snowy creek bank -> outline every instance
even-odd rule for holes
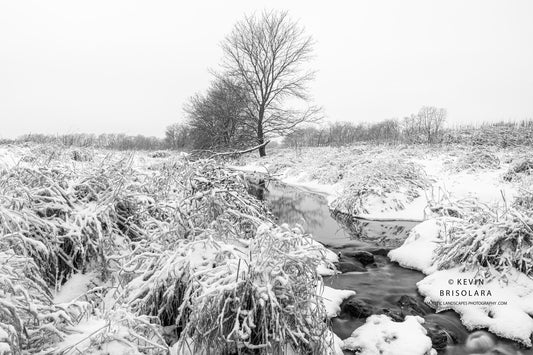
[[[512,341],[501,339],[483,331],[470,332],[462,325],[458,315],[453,310],[437,313],[425,303],[423,297],[418,293],[416,284],[424,279],[424,273],[404,268],[393,262],[387,256],[389,251],[402,245],[409,232],[418,223],[406,221],[372,221],[354,218],[340,213],[332,215],[325,195],[300,187],[291,186],[272,180],[268,182],[257,179],[250,189],[251,193],[265,202],[279,223],[299,224],[318,241],[337,254],[339,259],[336,265],[341,274],[323,278],[325,286],[338,290],[355,291],[355,295],[344,294],[346,298],[338,305],[337,314],[331,321],[333,332],[344,341],[344,354],[373,354],[378,347],[386,354],[418,354],[407,345],[425,340],[424,333],[431,341],[432,348],[440,354],[533,354],[533,351],[525,349]],[[374,339],[372,344],[366,340],[373,333],[386,332],[403,339],[393,342],[397,350],[387,350],[387,342],[380,344],[380,339]],[[422,341],[416,349],[427,347]]]

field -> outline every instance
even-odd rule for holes
[[[338,148],[328,147],[297,149],[275,149],[265,158],[259,160],[252,156],[242,157],[233,163],[239,170],[264,172],[291,184],[306,186],[329,194],[331,207],[342,212],[373,219],[406,219],[423,221],[447,204],[471,198],[494,207],[513,200],[515,196],[527,194],[532,178],[531,162],[533,158],[529,147],[504,148],[493,146],[475,147],[464,145],[383,145],[367,144]]]
[[[247,184],[242,173],[227,169],[211,160],[189,161],[185,155],[166,152],[146,153],[119,153],[87,149],[70,149],[48,145],[16,146],[0,147],[0,227],[2,231],[0,239],[0,354],[98,354],[271,353],[331,353],[334,339],[327,323],[327,303],[322,300],[321,276],[316,269],[328,270],[328,251],[295,228],[274,225],[264,205],[247,193]]]
[[[266,206],[248,193],[245,172],[261,172],[291,184],[300,185],[328,194],[330,209],[370,219],[421,221],[402,246],[388,255],[400,265],[422,271],[429,276],[417,285],[429,304],[443,300],[435,293],[443,279],[467,277],[482,270],[497,296],[510,301],[506,309],[448,307],[458,312],[469,329],[485,328],[531,347],[533,290],[531,279],[533,241],[532,200],[533,157],[527,148],[447,146],[365,145],[340,148],[277,149],[262,160],[251,154],[227,161],[193,160],[187,154],[167,151],[149,152],[116,152],[96,149],[68,148],[54,145],[16,144],[0,146],[0,292],[0,354],[342,354],[342,349],[354,349],[363,334],[379,334],[378,329],[387,329],[398,335],[409,353],[431,353],[431,344],[417,318],[406,318],[404,322],[394,322],[385,316],[373,316],[344,343],[331,332],[328,319],[336,316],[340,303],[354,292],[323,288],[322,276],[335,273],[336,256],[303,232],[298,226],[276,225]],[[506,313],[523,320],[523,327],[512,327]],[[408,346],[413,338],[420,346],[416,351]],[[375,346],[388,341],[376,338]]]

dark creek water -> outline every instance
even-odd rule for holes
[[[356,295],[343,303],[341,314],[332,320],[333,331],[342,339],[349,337],[354,330],[365,322],[366,317],[371,314],[386,314],[397,321],[409,314],[420,315],[426,320],[425,326],[432,335],[434,346],[440,354],[452,355],[469,354],[514,354],[533,355],[532,349],[521,349],[518,344],[495,337],[486,332],[472,334],[463,327],[457,314],[451,310],[437,314],[423,302],[423,298],[417,292],[416,283],[425,277],[422,273],[400,267],[386,257],[388,251],[402,244],[411,228],[415,226],[417,222],[394,221],[380,222],[357,219],[339,214],[333,216],[329,210],[325,196],[303,189],[272,181],[268,183],[262,182],[253,185],[250,192],[266,202],[279,223],[299,224],[317,240],[340,255],[339,269],[344,270],[342,274],[325,278],[325,284],[334,288],[352,290],[356,291]],[[475,345],[485,344],[483,351]]]

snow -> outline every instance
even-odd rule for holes
[[[427,335],[426,329],[422,326],[424,319],[417,316],[407,316],[403,322],[395,322],[385,315],[373,315],[368,317],[365,324],[355,330],[350,337],[344,340],[342,348],[348,350],[356,351],[358,355],[436,355],[437,353],[432,347],[431,339]]]
[[[445,223],[449,225],[453,223],[460,223],[460,219],[445,217],[441,217],[425,221],[415,226],[409,233],[408,237],[400,247],[392,250],[388,253],[388,257],[393,261],[397,262],[400,266],[420,271],[427,275],[435,271],[433,264],[433,256],[438,244],[443,242],[442,230]]]
[[[0,148],[0,172],[4,170],[8,170],[15,166],[20,159],[20,158],[13,150],[9,150],[5,148]]]
[[[331,331],[328,331],[327,338],[329,341],[329,338],[332,345],[332,349],[331,354],[334,355],[342,355],[344,354],[342,348],[344,346],[344,342],[335,334]]]
[[[243,171],[268,174],[287,184],[300,187],[326,195],[330,205],[339,197],[345,194],[344,189],[350,182],[357,181],[358,175],[354,172],[369,161],[387,163],[395,160],[418,166],[427,177],[430,183],[426,189],[418,189],[418,197],[409,197],[407,191],[402,188],[386,192],[383,196],[371,195],[364,198],[364,206],[368,213],[358,213],[357,217],[374,220],[403,220],[422,221],[430,217],[428,210],[428,200],[441,201],[445,198],[456,200],[474,198],[485,204],[503,203],[502,194],[509,201],[516,195],[518,190],[514,184],[501,179],[511,164],[500,164],[499,168],[456,171],[450,168],[458,159],[471,153],[471,147],[453,147],[446,150],[429,147],[409,147],[399,150],[365,146],[355,146],[343,148],[309,148],[299,153],[288,150],[279,150],[257,162],[255,157],[240,166],[234,165],[229,167]],[[504,151],[497,154],[503,155],[510,152]]]
[[[390,194],[385,198],[374,196],[369,197],[365,206],[371,213],[363,213],[356,215],[360,218],[379,221],[393,220],[406,221],[423,221],[426,217],[426,207],[428,202],[423,190],[419,189],[420,196],[410,201],[404,198],[406,195],[400,192]],[[391,203],[389,201],[394,200],[402,201],[403,209],[397,210],[390,207]]]
[[[249,165],[240,166],[232,165],[226,165],[227,168],[244,172],[250,173],[269,174],[269,173],[268,169],[264,166],[257,165],[253,164],[249,164]]]
[[[56,293],[54,299],[54,303],[58,304],[61,303],[66,303],[70,302],[83,295],[88,291],[90,282],[97,277],[96,272],[92,272],[85,274],[79,273],[73,274],[67,282],[62,286],[60,291]]]
[[[203,349],[195,349],[193,340],[186,338],[174,344],[169,350],[169,355],[206,355],[209,353],[213,354],[215,351],[211,349],[211,352]],[[344,354],[342,350],[343,341],[336,335],[332,331],[328,330],[325,336],[325,342],[331,345],[331,349],[323,355],[342,355]],[[290,345],[283,352],[284,355],[296,355],[301,354]]]
[[[447,170],[442,163],[442,157],[440,160],[418,161],[426,167],[426,173],[431,174],[436,180],[432,187],[433,191],[439,191],[449,194],[451,199],[458,200],[468,198],[477,198],[481,203],[492,204],[502,201],[502,191],[507,198],[513,198],[517,193],[517,189],[508,183],[504,182],[500,177],[504,174],[508,167],[504,165],[497,169],[474,171],[464,171],[456,172]]]
[[[12,353],[11,348],[11,347],[8,342],[9,342],[9,336],[0,326],[0,355],[7,355]]]
[[[291,170],[285,169],[284,171],[276,173],[275,176],[281,182],[288,185],[302,188],[311,192],[317,193],[325,195],[329,202],[333,199],[335,194],[340,190],[340,186],[337,184],[325,184],[311,178],[307,172],[302,172],[296,175],[291,174]],[[227,165],[228,168],[245,172],[272,175],[268,168],[265,165],[250,164],[241,166],[231,165]]]
[[[322,276],[329,276],[334,275],[338,273],[333,263],[338,262],[339,260],[338,255],[334,252],[326,248],[319,242],[311,238],[306,238],[308,242],[309,242],[314,246],[318,248],[319,252],[324,255],[317,255],[317,257],[324,257],[326,261],[321,261],[317,267],[317,273]]]
[[[4,342],[0,342],[0,355],[7,355],[12,354],[11,349],[11,348],[8,344]]]
[[[317,292],[321,295],[323,302],[325,306],[328,319],[336,317],[339,313],[341,309],[340,306],[344,300],[356,294],[356,291],[346,290],[341,290],[335,289],[327,286],[317,287]]]
[[[515,270],[509,275],[507,284],[494,280],[486,282],[482,285],[458,285],[458,280],[471,280],[480,279],[476,271],[466,271],[458,267],[446,270],[437,271],[428,276],[417,284],[419,292],[424,296],[427,303],[436,305],[438,311],[452,309],[460,315],[462,323],[470,330],[485,328],[497,335],[520,342],[527,346],[531,346],[531,337],[533,333],[533,286],[533,280],[524,274]],[[460,295],[446,295],[446,290],[459,290]],[[487,295],[490,290],[490,296],[483,296],[482,291]],[[451,279],[455,284],[449,285]],[[499,304],[503,301],[507,304]]]
[[[459,266],[446,270],[438,270],[432,261],[438,243],[444,241],[441,236],[442,228],[449,228],[451,223],[461,223],[459,219],[449,218],[440,218],[426,221],[415,227],[402,246],[389,252],[389,256],[393,261],[398,262],[401,266],[421,271],[427,275],[424,279],[417,283],[418,290],[425,298],[425,302],[431,305],[439,311],[451,309],[460,315],[462,323],[470,330],[485,328],[497,335],[520,342],[528,346],[532,345],[530,339],[533,333],[533,280],[526,275],[514,269],[506,276],[507,283],[495,279],[491,281],[482,279],[479,273],[474,270],[465,270]],[[472,284],[464,284],[465,280],[474,280]]]
[[[67,354],[73,354],[77,353],[76,349],[83,349],[89,346],[91,342],[91,337],[97,334],[105,329],[108,324],[104,319],[91,318],[91,319],[81,322],[73,329],[73,333],[67,336],[62,342],[57,345],[56,353],[60,353],[64,352]]]
[[[129,330],[125,327],[116,325],[112,326],[110,321],[98,318],[90,318],[79,323],[72,329],[73,333],[68,335],[61,343],[57,344],[54,353],[59,353],[67,355],[74,354],[85,354],[89,353],[95,355],[138,355],[142,354],[136,348],[136,344],[128,342]],[[91,346],[95,339],[101,339],[100,335],[105,332],[105,341],[97,346]]]
[[[310,178],[308,174],[304,172],[296,176],[288,174],[288,170],[281,176],[280,180],[284,183],[288,185],[300,187],[308,190],[314,192],[324,194],[328,197],[333,196],[340,189],[340,185],[336,184],[324,184]]]

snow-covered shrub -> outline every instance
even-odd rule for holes
[[[524,211],[524,213],[531,215],[533,212],[533,192],[526,190],[522,193],[522,194],[516,197],[513,203],[513,206],[519,210]]]
[[[44,350],[67,335],[67,327],[75,322],[76,317],[86,312],[88,308],[87,304],[79,302],[66,305],[53,305],[52,296],[45,282],[42,278],[40,270],[31,258],[18,255],[10,250],[2,250],[0,254],[0,350],[6,350],[6,354],[19,354],[23,350]]]
[[[475,150],[466,152],[453,164],[452,169],[458,172],[461,171],[473,171],[485,169],[498,169],[500,166],[500,160],[494,153],[487,149],[477,149]]]
[[[232,244],[218,239],[216,234],[210,234],[196,240],[179,240],[170,249],[155,253],[140,253],[124,268],[135,273],[140,269],[144,271],[128,283],[128,302],[136,313],[159,317],[163,326],[172,327],[181,337],[181,346],[193,345],[197,350],[222,352],[238,349],[257,349],[262,354],[278,353],[290,344],[300,352],[321,354],[328,345],[324,339],[327,326],[324,306],[315,291],[320,278],[316,270],[319,263],[324,262],[324,249],[303,236],[301,231],[263,225],[258,229],[257,234],[249,243],[236,241]]]
[[[242,174],[222,167],[211,160],[189,161],[169,158],[148,169],[148,159],[122,155],[95,155],[93,160],[83,164],[62,161],[57,157],[68,156],[68,149],[46,149],[31,151],[36,158],[0,172],[0,255],[10,255],[5,263],[0,262],[0,293],[7,298],[0,297],[0,351],[21,352],[106,354],[165,354],[183,333],[182,343],[191,338],[195,347],[216,351],[260,347],[256,352],[272,352],[287,346],[309,352],[321,353],[331,338],[323,335],[328,328],[322,302],[316,294],[317,266],[324,264],[325,249],[297,231],[272,227],[271,218],[264,205],[247,192],[247,184]],[[66,289],[77,282],[73,274],[91,282],[93,288],[81,287],[71,294]],[[214,322],[222,322],[223,328],[207,328]],[[229,323],[241,325],[232,335]],[[14,309],[6,300],[18,302]],[[63,285],[65,289],[55,293]]]
[[[438,197],[432,196],[428,201],[428,208],[431,213],[431,217],[446,217],[459,218],[470,222],[479,224],[489,222],[493,217],[490,206],[482,203],[476,198],[467,198],[456,200],[450,198],[445,191],[442,191]]]
[[[164,326],[181,325],[179,322],[187,322],[187,316],[190,311],[184,303],[184,299],[190,296],[193,288],[199,286],[194,283],[198,273],[209,271],[214,272],[217,267],[227,267],[231,269],[233,259],[246,256],[233,246],[217,242],[211,238],[196,240],[179,239],[169,248],[161,247],[159,251],[150,245],[151,252],[143,251],[137,254],[124,266],[124,270],[129,270],[138,276],[128,283],[127,287],[129,291],[128,301],[133,310],[137,313],[158,317]],[[222,276],[218,272],[216,276]]]
[[[514,181],[518,180],[525,175],[529,176],[533,174],[533,159],[527,158],[512,166],[506,173],[503,178],[506,181]]]
[[[381,203],[384,198],[392,196],[392,198],[386,201],[390,204],[387,208],[397,211],[403,209],[405,203],[419,197],[420,189],[426,186],[427,182],[425,174],[413,163],[401,162],[392,159],[388,160],[369,161],[355,168],[355,171],[351,171],[347,184],[338,198],[332,202],[332,206],[335,210],[354,215],[368,213],[372,205]],[[394,194],[399,194],[398,198],[394,198]]]
[[[17,253],[31,256],[42,271],[44,279],[51,285],[60,284],[73,272],[83,271],[91,262],[101,269],[103,276],[107,273],[107,256],[120,248],[120,229],[118,225],[118,215],[114,207],[116,202],[120,198],[118,182],[110,183],[111,175],[103,176],[101,171],[89,172],[78,181],[71,178],[72,172],[55,168],[42,168],[38,169],[26,168],[18,168],[0,176],[0,182],[3,191],[2,206],[0,206],[0,228],[6,237],[1,242],[8,243]],[[92,183],[98,178],[99,184]]]
[[[72,160],[80,162],[85,162],[92,161],[93,159],[93,152],[87,149],[83,149],[77,148],[79,149],[73,149],[70,154]]]
[[[231,238],[247,238],[253,235],[258,225],[271,217],[263,204],[247,192],[247,183],[242,173],[223,168],[212,160],[202,160],[194,162],[182,161],[171,166],[162,167],[162,177],[158,180],[157,185],[159,190],[167,191],[175,189],[181,190],[181,200],[179,204],[179,209],[187,223],[187,235],[197,235],[207,229],[215,230],[219,237],[224,236]]]
[[[301,231],[264,225],[259,228],[256,236],[251,242],[243,257],[237,258],[238,254],[232,253],[232,257],[223,264],[215,265],[207,272],[199,271],[193,274],[194,280],[186,291],[185,304],[189,311],[188,319],[183,330],[183,339],[190,339],[197,350],[237,351],[245,349],[260,354],[281,353],[290,346],[298,354],[324,354],[330,345],[326,339],[328,327],[326,321],[327,317],[323,303],[315,291],[320,279],[316,269],[321,259],[316,257],[316,251],[320,249],[317,245],[302,237]]]
[[[468,216],[468,223],[455,224],[445,230],[446,236],[446,242],[439,245],[435,252],[435,262],[439,269],[447,269],[460,265],[469,270],[481,270],[489,280],[493,278],[505,278],[513,268],[533,277],[533,219],[530,214],[525,214],[513,208],[508,208],[502,215],[486,207],[478,210],[475,215]]]
[[[151,153],[149,156],[152,158],[166,158],[170,156],[171,155],[170,152],[166,151],[158,151]]]

